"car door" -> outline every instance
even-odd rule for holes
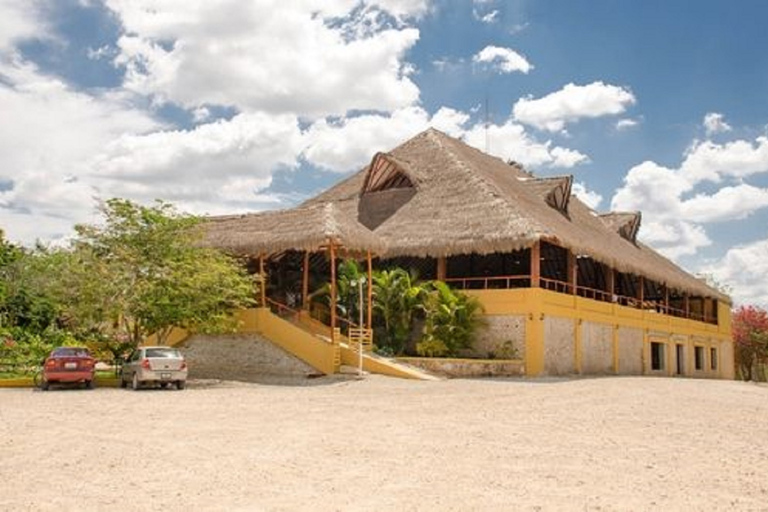
[[[128,360],[124,366],[123,371],[125,381],[130,382],[133,377],[133,375],[137,370],[137,366],[141,358],[141,350],[136,350],[129,356]]]

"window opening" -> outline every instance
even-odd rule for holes
[[[665,363],[664,358],[664,344],[656,342],[651,342],[651,369],[654,371],[659,371],[664,370]]]

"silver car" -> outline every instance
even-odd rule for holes
[[[185,359],[178,349],[160,346],[148,346],[136,349],[124,364],[121,373],[121,387],[126,388],[130,381],[132,389],[137,390],[146,385],[159,385],[166,388],[172,383],[180,390],[185,388],[188,371]]]

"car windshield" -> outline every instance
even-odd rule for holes
[[[179,351],[175,349],[165,348],[150,348],[146,350],[146,358],[180,358],[182,357]]]
[[[54,350],[51,355],[53,357],[88,357],[91,355],[87,349],[78,347],[59,347]]]

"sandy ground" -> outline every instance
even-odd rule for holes
[[[768,510],[768,387],[736,382],[650,378],[605,378],[570,380],[458,380],[435,382],[412,382],[373,376],[363,380],[316,379],[305,386],[201,382],[183,391],[99,389],[40,392],[27,389],[0,389],[0,510],[165,510],[364,510]]]

